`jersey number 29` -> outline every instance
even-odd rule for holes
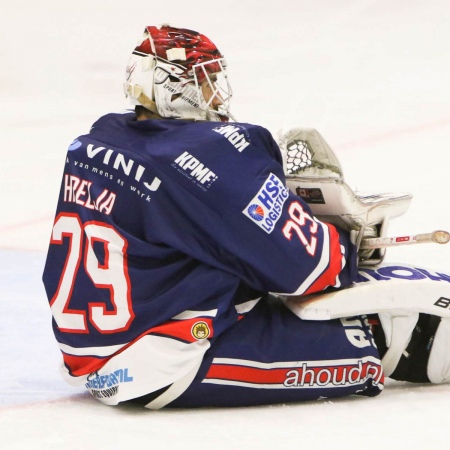
[[[67,257],[65,263],[56,292],[50,303],[52,313],[59,328],[62,332],[81,333],[88,333],[87,316],[93,326],[101,333],[114,333],[128,329],[134,317],[131,300],[130,280],[128,274],[126,253],[127,241],[112,227],[101,222],[88,222],[83,225],[77,214],[64,213],[58,216],[53,227],[51,243],[61,245],[65,237],[70,239]],[[108,311],[104,303],[86,300],[86,308],[82,310],[69,309],[69,305],[73,290],[76,277],[82,262],[86,273],[97,288],[109,289],[111,302],[113,309]],[[94,244],[103,245],[103,261],[99,262],[94,251]]]

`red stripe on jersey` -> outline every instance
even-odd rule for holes
[[[256,384],[269,384],[283,385],[287,387],[294,385],[306,387],[316,385],[322,386],[331,385],[338,386],[357,383],[365,380],[371,378],[383,383],[384,377],[380,364],[371,361],[361,362],[360,365],[356,364],[340,364],[337,360],[335,365],[323,366],[313,366],[311,362],[299,364],[299,367],[269,368],[261,368],[235,365],[231,364],[212,364],[209,369],[204,380],[210,380],[215,379]]]
[[[194,318],[190,319],[170,321],[158,326],[151,328],[147,334],[156,334],[182,340],[191,343],[203,339],[212,337],[214,335],[211,318]],[[198,330],[200,327],[204,332],[204,337],[198,337]]]
[[[63,358],[65,365],[69,368],[71,376],[80,376],[88,374],[100,369],[110,358],[110,357],[103,358],[90,356],[80,356],[70,355],[63,352]]]
[[[274,383],[277,384],[283,383],[286,377],[286,374],[289,369],[284,368],[270,369],[259,369],[259,368],[230,365],[221,364],[215,365],[213,364],[209,369],[205,379],[218,379],[238,381],[255,383],[266,384]]]
[[[338,231],[332,224],[324,224],[324,226],[328,226],[329,232],[329,263],[327,268],[315,282],[305,291],[303,295],[309,294],[322,291],[328,287],[336,284],[337,277],[342,270],[344,256],[341,250],[341,245]]]
[[[190,343],[205,339],[210,338],[214,335],[211,318],[195,318],[191,319],[169,321],[150,329],[131,342],[125,345],[117,352],[106,357],[82,356],[71,355],[63,352],[63,359],[65,364],[68,368],[72,376],[80,376],[92,373],[104,366],[111,358],[120,353],[133,344],[142,337],[149,334],[154,334],[165,337],[184,341]]]

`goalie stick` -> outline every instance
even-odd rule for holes
[[[445,244],[450,241],[450,233],[446,231],[439,230],[429,233],[425,233],[413,235],[390,237],[363,238],[361,242],[360,249],[373,249],[421,243],[432,243]]]

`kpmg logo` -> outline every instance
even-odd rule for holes
[[[219,177],[214,172],[204,165],[197,159],[187,151],[186,151],[179,156],[178,156],[172,165],[175,168],[186,177],[204,190],[208,189]]]
[[[261,228],[270,235],[281,215],[284,204],[289,195],[289,191],[278,177],[271,173],[265,181],[263,185],[256,195],[249,203],[242,212],[246,216]]]
[[[228,139],[229,142],[241,153],[250,143],[249,136],[247,130],[243,127],[238,125],[232,124],[234,125],[229,124],[225,125],[222,125],[215,128],[213,130]]]

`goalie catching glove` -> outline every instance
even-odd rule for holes
[[[305,128],[294,128],[287,131],[280,131],[278,135],[278,144],[282,152],[285,172],[288,187],[309,205],[314,215],[320,220],[334,225],[351,233],[351,239],[358,248],[359,266],[377,266],[383,261],[385,254],[385,248],[359,250],[362,239],[368,237],[382,237],[386,236],[389,220],[406,213],[413,195],[406,193],[395,193],[369,194],[355,193],[345,182],[341,166],[335,154],[317,130]]]

